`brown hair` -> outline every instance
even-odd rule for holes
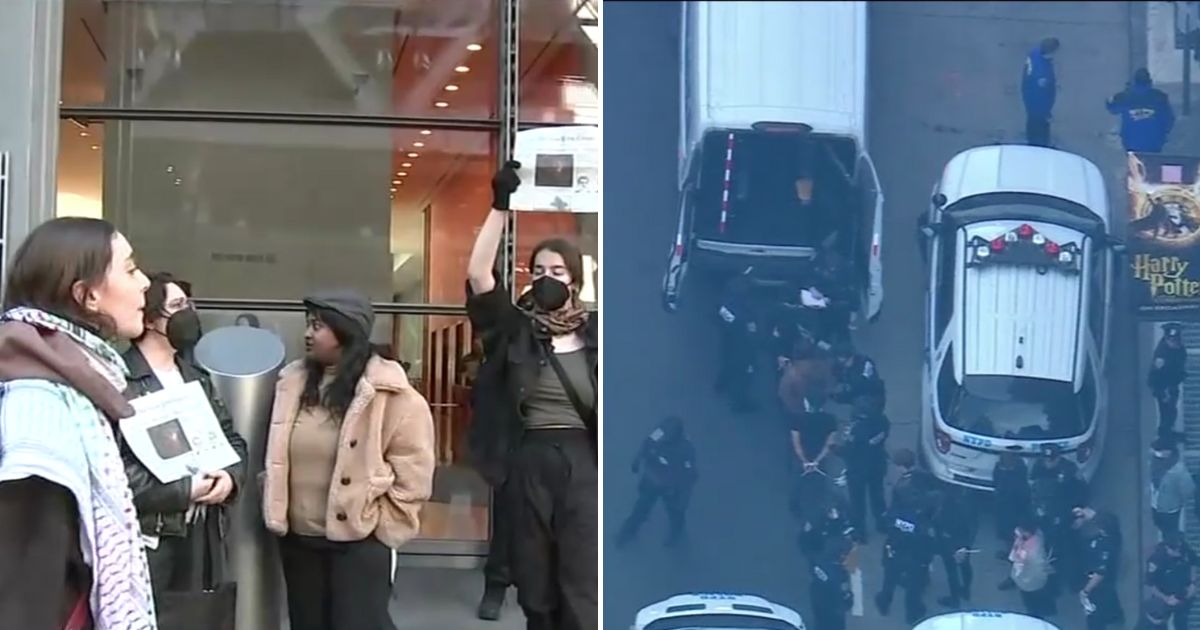
[[[582,254],[578,246],[563,238],[554,237],[543,240],[534,247],[529,258],[529,268],[532,273],[536,256],[543,251],[550,251],[558,254],[563,258],[565,266],[572,279],[572,286],[581,291],[584,283],[584,274]]]
[[[110,334],[116,327],[109,317],[100,313],[88,312],[74,295],[73,286],[80,282],[88,289],[98,287],[104,282],[113,257],[112,241],[118,230],[110,223],[100,219],[76,217],[62,217],[40,224],[23,241],[14,256],[5,287],[4,308],[27,307],[39,309],[68,319],[101,334]]]
[[[192,286],[190,282],[184,281],[167,272],[158,272],[148,275],[150,283],[145,294],[144,321],[147,327],[161,319],[164,315],[166,304],[167,286],[173,284],[178,285],[187,297],[192,297]]]

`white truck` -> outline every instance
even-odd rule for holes
[[[881,252],[883,194],[866,142],[867,2],[713,2],[683,3],[678,225],[662,287],[663,306],[673,313],[679,306],[686,276],[693,269],[704,274],[739,273],[751,267],[756,278],[766,281],[790,280],[802,275],[823,248],[836,250],[850,264],[860,298],[860,315],[871,320],[880,312],[883,298]]]

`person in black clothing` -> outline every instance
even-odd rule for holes
[[[854,411],[850,421],[847,438],[841,449],[847,468],[850,521],[860,542],[866,543],[865,515],[868,503],[878,532],[883,533],[887,527],[885,516],[887,508],[884,498],[883,483],[887,472],[888,460],[886,441],[890,433],[890,423],[877,398],[870,396],[861,396],[855,400]]]
[[[164,388],[194,381],[200,383],[217,418],[224,437],[240,458],[240,462],[225,469],[165,483],[160,482],[138,458],[118,432],[118,441],[138,512],[143,536],[156,542],[146,549],[156,596],[171,591],[199,592],[228,579],[224,551],[228,515],[224,509],[232,505],[244,481],[246,442],[234,429],[232,416],[215,390],[208,374],[194,361],[193,350],[201,335],[201,324],[191,301],[189,284],[166,273],[150,275],[150,286],[146,293],[145,331],[122,356],[130,372],[124,396],[132,400]],[[212,568],[206,584],[204,569],[207,560]],[[170,611],[160,609],[160,622],[165,622]]]
[[[1080,547],[1082,543],[1072,525],[1071,507],[1085,504],[1089,501],[1087,484],[1079,477],[1078,468],[1075,464],[1062,456],[1060,448],[1054,444],[1045,444],[1042,449],[1043,457],[1035,461],[1030,470],[1031,490],[1035,514],[1046,536],[1047,545],[1057,559],[1057,571],[1052,578],[1052,591],[1063,585],[1076,590],[1080,587],[1084,575],[1078,568],[1082,560]]]
[[[1151,595],[1143,601],[1140,620],[1134,630],[1157,630],[1164,629],[1168,626],[1171,614],[1169,606],[1156,596]]]
[[[1096,512],[1090,508],[1076,508],[1076,524],[1084,541],[1082,558],[1086,581],[1078,594],[1086,612],[1087,630],[1101,630],[1124,619],[1116,588],[1117,573],[1116,565],[1120,550],[1118,539],[1111,531],[1109,518],[1096,518]]]
[[[1146,581],[1152,596],[1166,605],[1164,620],[1173,617],[1175,630],[1187,630],[1189,614],[1195,597],[1200,590],[1200,560],[1195,552],[1184,540],[1180,532],[1164,532],[1162,540],[1155,548],[1148,559],[1146,571]]]
[[[632,464],[633,473],[641,475],[638,491],[638,498],[631,513],[625,521],[617,537],[617,544],[621,545],[631,542],[657,502],[662,500],[668,519],[669,527],[665,542],[669,545],[679,542],[685,528],[685,514],[691,491],[697,478],[694,449],[692,444],[685,434],[682,420],[675,416],[669,417],[645,439]]]
[[[847,556],[853,548],[853,544],[847,540],[840,540],[829,545],[821,552],[820,556],[811,568],[810,593],[814,613],[813,626],[814,630],[845,630],[847,613],[853,605],[854,597],[850,584],[850,577],[846,567]]]
[[[1160,436],[1170,436],[1174,434],[1180,393],[1180,386],[1187,377],[1186,362],[1186,349],[1183,344],[1181,326],[1176,323],[1169,323],[1163,326],[1163,334],[1154,351],[1151,368],[1147,378],[1147,383],[1157,403],[1159,421],[1158,432]]]
[[[930,564],[935,551],[935,541],[926,510],[901,509],[892,510],[889,516],[892,522],[883,551],[883,586],[874,599],[880,614],[887,616],[897,587],[905,588],[906,622],[913,624],[925,617],[926,609],[923,599],[929,580]]]
[[[837,402],[849,403],[859,396],[867,395],[876,397],[882,406],[886,406],[886,394],[885,385],[873,361],[864,355],[856,353],[852,344],[848,342],[843,342],[834,347],[836,387],[832,398]]]
[[[926,513],[932,509],[934,496],[938,483],[931,473],[917,467],[916,456],[912,449],[902,448],[896,450],[893,456],[893,462],[900,470],[900,474],[893,486],[889,507],[889,511],[919,510]],[[891,529],[891,520],[889,516],[889,529]]]
[[[581,251],[564,239],[549,239],[534,246],[529,262],[533,280],[530,290],[514,303],[508,288],[496,277],[495,259],[508,214],[510,197],[520,184],[518,163],[509,161],[493,178],[493,207],[478,234],[469,259],[467,312],[474,330],[495,341],[476,383],[483,388],[488,364],[497,369],[473,420],[484,425],[492,440],[473,440],[477,444],[491,444],[475,456],[476,465],[495,480],[503,478],[511,508],[512,573],[529,630],[595,630],[598,624],[597,543],[598,530],[597,417],[598,336],[597,319],[586,310],[580,298],[584,276]]]
[[[975,511],[964,491],[956,487],[947,487],[940,492],[940,499],[933,521],[936,542],[937,554],[941,557],[948,581],[949,595],[938,599],[938,603],[949,608],[957,608],[961,602],[969,601],[973,579],[973,570],[971,562],[972,547],[976,533],[976,524]]]
[[[825,249],[816,264],[813,286],[829,301],[824,308],[817,311],[818,320],[820,324],[818,334],[820,340],[831,345],[850,341],[850,325],[852,314],[856,305],[855,283],[850,275],[851,271],[848,265],[840,253],[832,249]]]
[[[801,465],[801,474],[817,473],[826,459],[831,453],[837,430],[837,420],[833,415],[823,410],[823,401],[807,399],[806,404],[809,408],[808,412],[797,415],[791,433],[793,449]]]
[[[1014,531],[1022,516],[1029,513],[1031,506],[1029,471],[1023,458],[1015,453],[1005,452],[1000,454],[993,471],[994,491],[992,497],[993,513],[996,537],[1005,544],[998,554],[999,559],[1007,559]]]
[[[814,473],[803,480],[810,483],[805,493],[806,506],[802,513],[802,529],[799,540],[802,551],[813,563],[819,560],[824,550],[831,544],[838,545],[853,541],[855,531],[847,519],[844,500],[838,492],[834,482],[824,475]]]
[[[721,322],[721,334],[719,367],[715,385],[717,392],[727,394],[734,410],[738,412],[750,412],[758,408],[751,395],[755,360],[754,343],[758,332],[757,319],[749,275],[753,269],[747,268],[744,272],[732,278],[726,285],[718,312]]]

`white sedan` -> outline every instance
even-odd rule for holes
[[[720,593],[692,593],[677,595],[646,607],[638,612],[631,630],[805,630],[806,626],[798,613],[791,609],[756,596]]]

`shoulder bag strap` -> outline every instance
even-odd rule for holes
[[[576,411],[584,422],[590,427],[596,427],[596,404],[589,407],[584,404],[579,393],[567,375],[552,347],[545,347],[545,354]]]

